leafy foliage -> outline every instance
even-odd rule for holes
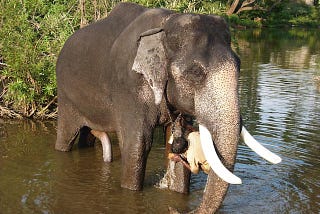
[[[79,21],[77,19],[77,5],[75,1],[57,0],[53,1],[47,0],[39,0],[27,1],[11,0],[9,1],[1,1],[1,22],[0,39],[1,54],[6,65],[1,72],[1,79],[7,83],[4,89],[6,92],[3,96],[4,104],[26,116],[30,117],[47,105],[56,95],[55,64],[58,53],[62,45],[68,37],[75,29]]]
[[[254,2],[252,6],[252,10],[244,11],[238,14],[237,14],[240,20],[247,20],[242,24],[249,27],[270,26],[275,27],[280,26],[301,26],[316,27],[320,26],[320,8],[315,6],[311,6],[307,5],[301,1],[285,0],[269,0],[271,1],[259,0],[253,1],[245,0],[248,2]],[[236,24],[242,21],[236,20]],[[257,23],[257,25],[251,23],[253,22]],[[234,16],[233,14],[228,17]],[[240,3],[245,1],[239,1]]]
[[[133,2],[149,7],[151,7],[156,8],[154,7],[166,8],[177,11],[178,12],[190,13],[215,14],[221,14],[225,7],[225,3],[222,3],[222,1],[206,0],[171,0],[173,1],[165,0],[133,0],[129,2]]]

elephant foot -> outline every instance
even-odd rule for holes
[[[72,148],[73,147],[67,144],[56,144],[55,147],[56,150],[66,152],[71,151]]]
[[[190,172],[181,162],[177,162],[170,160],[169,161],[166,173],[159,183],[159,188],[163,189],[167,189],[180,193],[186,194],[189,192],[190,176]]]
[[[136,184],[127,182],[125,183],[126,182],[122,180],[121,183],[121,187],[125,189],[127,189],[133,191],[141,191],[143,187],[142,188],[142,184]]]
[[[60,120],[58,121],[57,138],[55,145],[55,149],[59,151],[65,151],[63,152],[71,151],[74,143],[76,139],[79,134],[80,130],[80,125],[77,125],[80,123],[71,123],[65,120],[64,118],[64,114],[61,115],[62,110],[59,109],[60,114],[59,115]]]
[[[170,207],[168,207],[169,214],[180,214],[180,213],[177,209]]]

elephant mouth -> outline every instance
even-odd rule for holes
[[[219,177],[226,182],[232,184],[241,184],[242,182],[240,178],[228,170],[221,161],[217,152],[214,145],[210,131],[203,125],[199,124],[200,139],[202,151],[205,158],[211,168],[215,173]],[[240,135],[244,143],[255,152],[260,156],[271,163],[276,164],[281,162],[281,157],[273,153],[266,148],[260,143],[256,140],[253,137],[247,130],[243,125],[242,130]],[[172,144],[173,140],[172,135],[168,143]]]

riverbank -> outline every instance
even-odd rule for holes
[[[81,27],[107,16],[111,9],[121,0],[111,1],[95,1],[71,0],[67,2],[63,1],[33,1],[29,4],[23,3],[19,0],[13,0],[9,2],[0,2],[0,25],[0,117],[17,118],[47,119],[57,117],[57,96],[55,70],[55,65],[58,54],[67,38],[76,30]],[[319,7],[311,6],[293,1],[270,1],[264,3],[253,1],[246,5],[244,1],[234,1],[229,5],[224,1],[213,1],[177,0],[173,1],[147,0],[135,0],[134,2],[150,7],[163,7],[182,12],[189,12],[207,14],[216,14],[224,17],[233,29],[239,29],[273,27],[281,28],[285,27],[300,26],[311,28],[320,28],[320,16]]]

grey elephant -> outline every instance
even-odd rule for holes
[[[106,133],[115,131],[119,140],[122,164],[121,186],[133,190],[141,190],[143,186],[147,157],[152,145],[152,135],[155,127],[172,121],[173,111],[193,116],[199,124],[201,142],[207,159],[211,166],[201,204],[193,213],[213,213],[219,208],[227,191],[228,183],[241,183],[240,179],[231,173],[234,167],[240,132],[240,122],[238,88],[238,81],[240,61],[230,46],[230,35],[226,22],[218,16],[189,14],[181,14],[165,9],[150,9],[131,3],[119,3],[106,18],[77,31],[67,40],[59,56],[56,69],[58,90],[58,102],[59,108],[57,138],[55,149],[63,151],[70,151],[77,135],[80,134],[79,144],[89,143],[94,135],[105,144],[104,152],[106,161],[112,161],[111,146]]]

